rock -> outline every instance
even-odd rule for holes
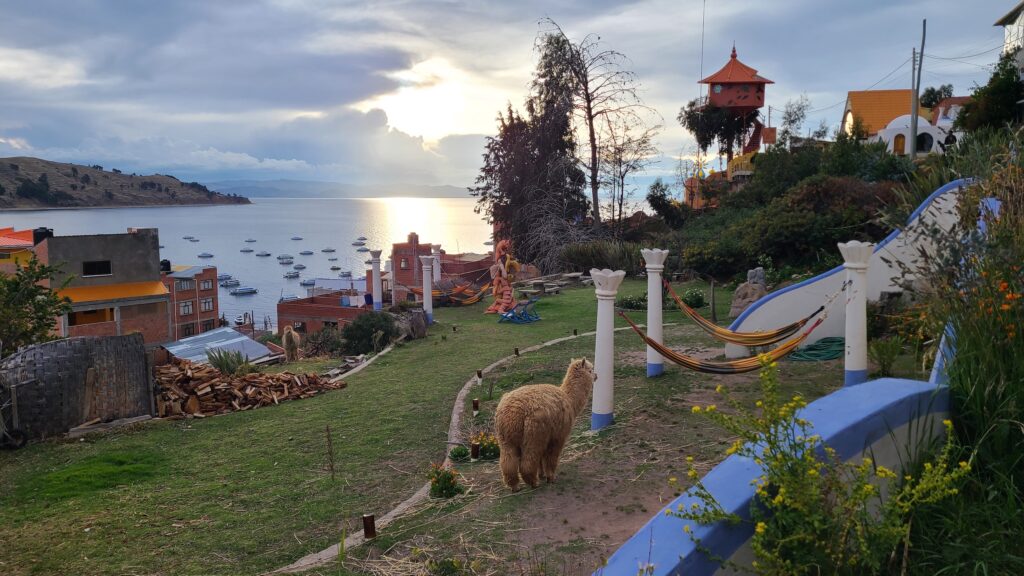
[[[752,270],[748,270],[747,275],[747,284],[759,284],[766,287],[766,275],[763,267],[758,267]]]
[[[748,281],[738,286],[733,295],[729,316],[734,318],[739,316],[749,305],[767,294],[767,290],[764,284],[760,283],[753,283]],[[750,273],[748,273],[748,278],[750,277]]]
[[[425,338],[427,334],[427,323],[425,310],[420,309],[412,309],[396,315],[396,323],[400,331],[400,335],[405,337],[410,340],[415,339]]]

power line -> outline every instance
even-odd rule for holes
[[[887,74],[864,90],[870,90],[886,80],[905,66],[910,60],[909,56],[895,68]],[[845,103],[847,99],[843,97],[843,99],[831,105],[821,108],[811,110],[806,113],[810,114],[825,111],[834,108],[839,105]]]
[[[950,57],[932,56],[927,56],[927,57],[936,59],[941,60],[959,60],[972,58],[984,55],[992,52],[1005,46],[1001,43],[994,47],[984,51],[973,54],[967,55]]]

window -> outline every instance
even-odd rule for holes
[[[93,261],[83,262],[82,267],[82,277],[99,276],[108,276],[112,274],[111,262],[109,260],[105,261]]]
[[[181,302],[179,305],[179,313],[181,316],[185,316],[193,314],[193,301],[189,301]]]
[[[205,320],[200,323],[200,332],[206,332],[214,329],[215,325],[215,320]]]
[[[324,329],[328,329],[328,328],[337,330],[338,326],[338,322],[334,321],[323,321],[323,325]]]
[[[404,270],[409,268],[408,267],[408,259],[403,257],[400,261],[400,268]]]
[[[202,280],[200,283],[200,290],[211,290],[213,287],[213,281],[211,280]]]
[[[205,298],[200,301],[200,305],[201,311],[205,312],[214,311],[214,302],[213,298]]]
[[[193,290],[194,288],[194,280],[176,280],[176,291]]]
[[[921,133],[917,135],[916,150],[920,153],[930,153],[934,145],[934,139],[929,133]]]
[[[4,260],[11,259],[11,257],[10,253],[2,252],[4,253],[0,253],[0,260]]]
[[[181,326],[181,336],[186,337],[191,336],[195,334],[195,323],[187,323],[182,325]]]
[[[305,333],[306,330],[304,322],[294,322],[293,325],[293,330],[296,332],[301,333]]]

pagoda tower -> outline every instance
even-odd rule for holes
[[[757,74],[757,70],[738,60],[735,46],[733,46],[730,59],[722,68],[698,82],[709,86],[707,101],[708,105],[725,109],[737,116],[758,115],[757,110],[764,106],[765,98],[765,85],[775,83]],[[755,116],[753,130],[743,147],[743,153],[755,151],[760,148],[762,124]],[[728,160],[732,159],[731,148],[728,152]]]

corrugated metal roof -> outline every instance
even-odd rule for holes
[[[314,287],[319,289],[338,290],[345,290],[354,289],[361,292],[366,292],[366,283],[365,279],[335,278],[316,278]]]
[[[69,287],[58,291],[58,296],[66,296],[74,303],[81,303],[158,296],[169,294],[167,288],[161,281],[148,281],[146,282],[122,283],[105,285]]]
[[[206,266],[194,266],[188,266],[181,269],[174,269],[176,270],[167,276],[177,279],[191,279],[205,270],[212,267]]]
[[[176,357],[198,363],[207,363],[207,351],[213,349],[221,350],[238,351],[251,360],[255,360],[271,354],[270,350],[262,344],[230,327],[222,327],[194,336],[186,338],[164,345],[165,349]]]

